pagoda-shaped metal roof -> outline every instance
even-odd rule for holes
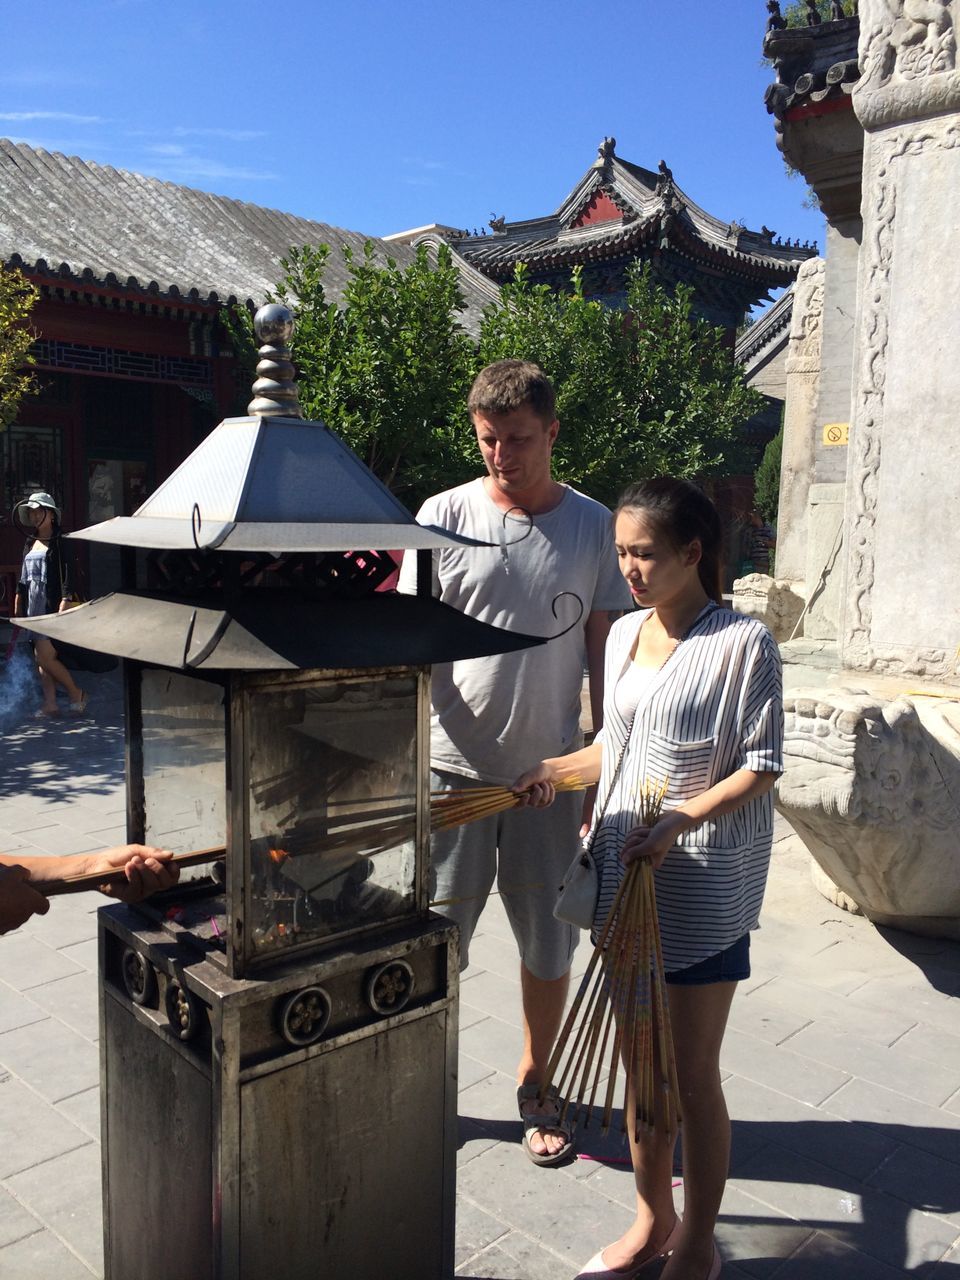
[[[716,218],[693,201],[675,182],[671,171],[662,160],[656,172],[621,159],[615,153],[615,139],[607,138],[600,146],[596,160],[552,215],[512,222],[500,218],[490,222],[493,235],[456,235],[449,238],[461,256],[497,281],[509,278],[520,261],[534,270],[565,268],[588,262],[597,263],[648,247],[673,247],[716,271],[751,282],[763,289],[785,286],[792,281],[801,263],[816,252],[815,246],[778,242],[769,230],[751,231],[741,225]]]
[[[132,516],[115,518],[68,535],[88,541],[153,549],[208,550],[280,553],[297,550],[320,552],[369,548],[392,549],[428,549],[451,545],[452,539],[421,527],[399,501],[325,425],[277,416],[224,419]]]
[[[23,619],[24,628],[60,642],[166,667],[200,671],[370,668],[397,665],[422,665],[514,651],[547,643],[549,638],[510,631],[475,619],[436,599],[389,593],[374,594],[362,599],[308,599],[293,591],[255,591],[226,603],[131,591],[115,592],[62,613]]]
[[[262,344],[248,417],[224,419],[130,517],[116,517],[69,535],[86,541],[157,550],[193,550],[256,553],[352,551],[363,548],[389,550],[441,548],[458,540],[443,532],[425,529],[341,439],[321,423],[302,421],[288,344],[293,332],[292,312],[282,304],[270,304],[257,311],[254,328]]]
[[[545,643],[548,638],[511,632],[476,620],[418,590],[416,597],[350,588],[350,553],[398,549],[423,551],[473,541],[422,526],[336,435],[321,423],[302,421],[288,344],[293,333],[293,313],[283,304],[269,304],[258,311],[253,324],[261,345],[249,416],[224,420],[132,516],[115,518],[68,536],[159,553],[147,561],[204,560],[215,570],[204,584],[177,576],[175,563],[163,590],[128,588],[68,611],[24,620],[26,629],[81,647],[167,667],[205,671],[367,668],[394,664],[421,665],[504,652]],[[242,589],[237,575],[225,573],[229,551],[254,561],[260,577],[270,556],[285,561],[288,570],[315,557],[330,574],[255,582]],[[168,557],[168,551],[194,554]]]

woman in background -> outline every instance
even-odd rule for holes
[[[577,1280],[632,1280],[666,1257],[661,1280],[716,1280],[722,1266],[713,1236],[729,1166],[730,1124],[721,1086],[718,1056],[737,982],[749,976],[749,932],[757,926],[772,844],[772,787],[782,768],[782,697],[779,652],[763,624],[721,606],[720,567],[721,527],[716,510],[702,492],[685,481],[661,478],[632,485],[623,495],[613,516],[618,561],[638,610],[614,623],[606,644],[603,740],[577,753],[546,760],[517,780],[513,790],[531,789],[530,804],[549,804],[557,782],[576,778],[600,784],[593,852],[601,878],[593,941],[601,931],[627,864],[647,857],[656,871],[655,886],[680,1094],[684,1219],[677,1216],[672,1191],[673,1136],[663,1130],[634,1139],[634,1099],[626,1101],[637,1196],[635,1219],[621,1237],[590,1259]],[[662,815],[652,828],[638,826],[639,793],[644,783],[667,779]]]
[[[15,507],[15,518],[20,525],[34,528],[34,533],[27,541],[14,608],[14,617],[29,617],[64,611],[73,603],[68,564],[61,547],[60,511],[50,493],[38,491]],[[48,637],[36,636],[32,641],[43,693],[43,704],[35,714],[39,717],[58,718],[57,685],[67,693],[69,713],[79,716],[87,706],[87,694],[77,686],[70,673],[58,656],[56,647]]]

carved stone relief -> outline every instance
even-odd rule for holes
[[[805,575],[807,536],[807,501],[815,466],[816,407],[821,364],[824,300],[825,261],[818,257],[801,265],[795,285],[789,340],[784,366],[786,390],[778,519],[777,573],[780,578],[800,585]]]
[[[856,111],[866,129],[912,118],[916,119],[955,108],[960,102],[960,77],[956,65],[956,38],[953,0],[864,0],[860,7],[860,50],[861,78],[853,94]]]
[[[828,892],[840,905],[857,904],[870,919],[945,936],[960,936],[960,850],[955,839],[960,817],[960,726],[956,707],[930,699],[890,698],[842,689],[798,691],[785,697],[785,772],[778,784],[777,805],[804,841],[826,876],[847,900]]]
[[[769,629],[779,644],[791,639],[804,607],[804,597],[794,589],[795,584],[786,580],[773,578],[766,574],[752,573],[736,580],[733,585],[733,608],[739,612],[762,621]]]
[[[825,261],[821,257],[805,261],[800,268],[794,288],[794,300],[791,318],[786,372],[806,372],[811,361],[816,363],[809,371],[820,371],[821,345],[824,301]]]
[[[928,148],[952,149],[960,144],[960,120],[945,127],[938,124],[896,130],[869,139],[864,158],[864,222],[862,243],[859,329],[848,479],[845,543],[847,550],[845,594],[847,600],[843,631],[843,664],[857,669],[930,676],[940,679],[956,676],[956,655],[944,650],[912,649],[906,644],[895,652],[878,649],[871,641],[871,597],[874,584],[876,527],[888,353],[891,272],[897,208],[898,170],[905,158],[919,156]]]

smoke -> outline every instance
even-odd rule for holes
[[[25,714],[37,705],[37,679],[36,668],[28,641],[21,633],[17,641],[7,651],[9,655],[4,663],[0,652],[0,732],[5,733],[21,722]]]

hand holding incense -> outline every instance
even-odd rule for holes
[[[640,855],[627,867],[590,962],[554,1050],[541,1090],[542,1097],[553,1082],[564,1099],[561,1120],[570,1112],[573,1120],[583,1108],[587,1127],[606,1071],[602,1108],[602,1133],[608,1132],[611,1122],[619,1066],[625,1071],[622,1132],[629,1121],[635,1138],[658,1129],[671,1136],[679,1124],[678,1090],[655,899],[654,874],[649,858]],[[638,791],[638,821],[648,829],[658,822],[669,779],[654,783],[645,779]]]
[[[124,867],[114,869],[79,873],[45,881],[37,878],[30,879],[31,886],[47,897],[100,889],[105,886],[122,886],[127,880]],[[172,855],[163,865],[181,868],[211,862],[224,856],[226,850],[221,846]]]

